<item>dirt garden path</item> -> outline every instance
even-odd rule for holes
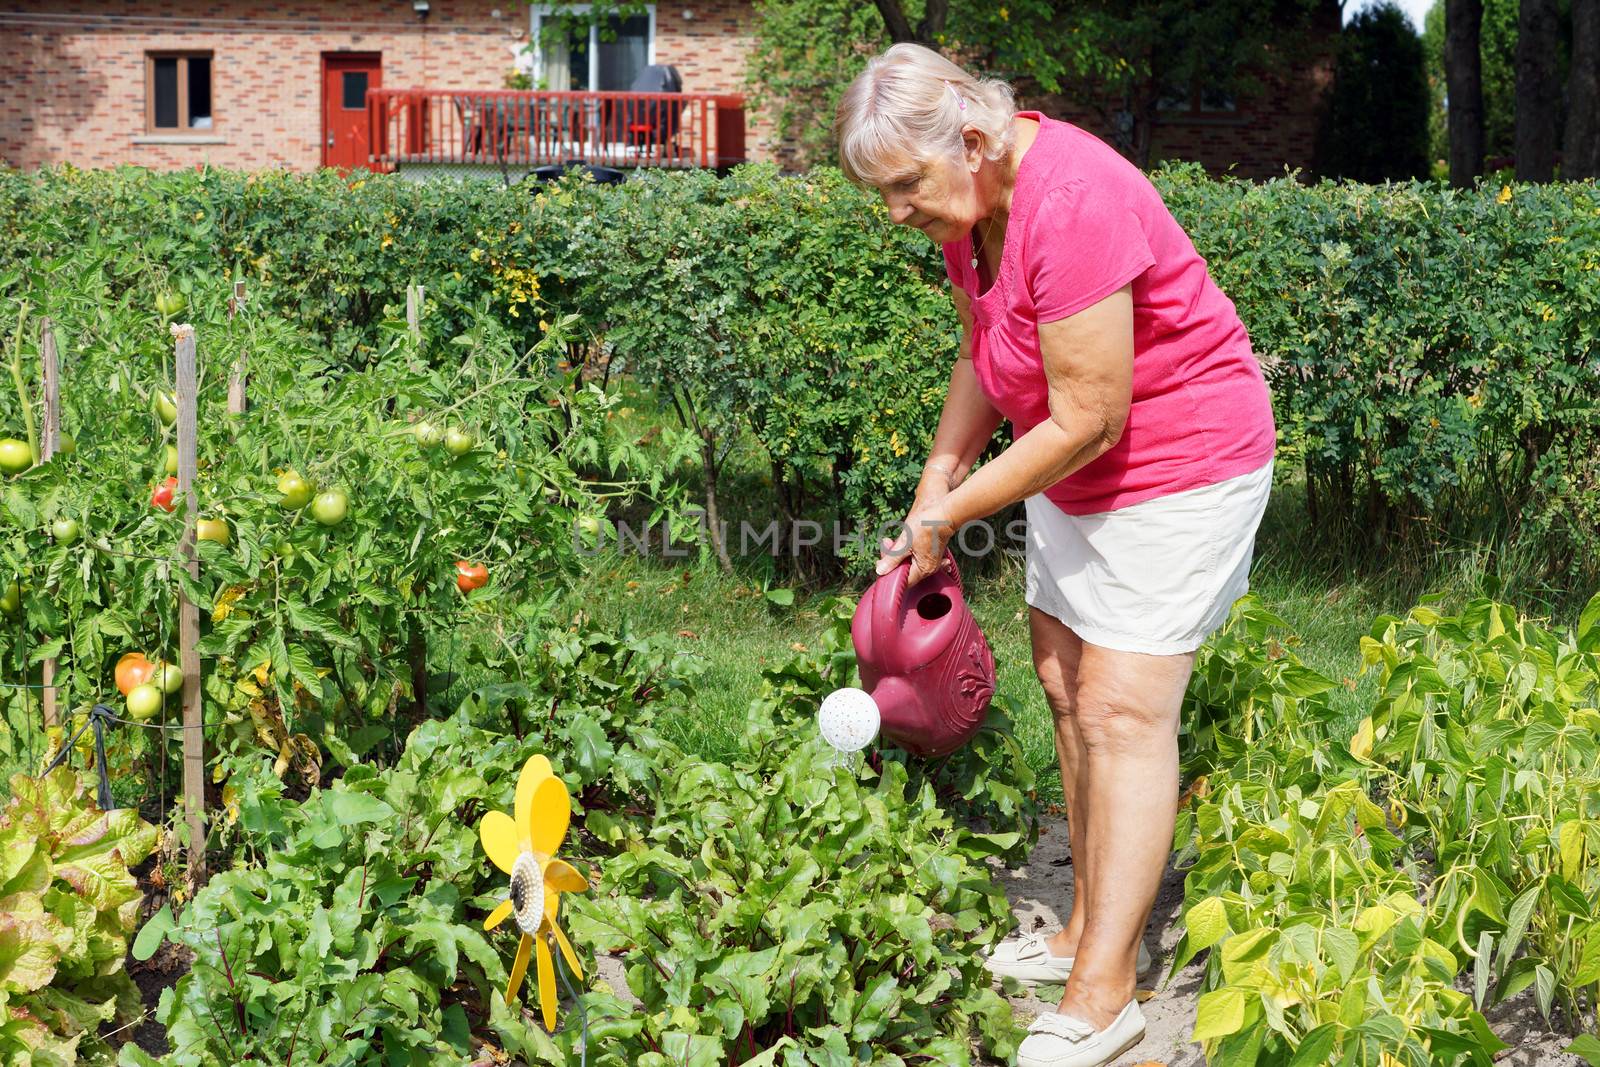
[[[1115,1062],[1114,1067],[1154,1064],[1169,1067],[1203,1067],[1205,1059],[1200,1047],[1188,1041],[1204,968],[1202,956],[1165,984],[1164,977],[1181,933],[1177,925],[1182,905],[1183,875],[1168,866],[1144,942],[1156,961],[1156,968],[1140,985],[1154,994],[1142,1006],[1148,1029],[1144,1040]],[[1048,816],[1038,843],[1023,868],[1007,869],[996,864],[995,874],[1005,889],[1022,932],[1058,930],[1072,898],[1073,876],[1065,820]],[[1488,1013],[1489,1022],[1501,1039],[1514,1046],[1497,1059],[1497,1067],[1582,1067],[1581,1059],[1561,1052],[1571,1039],[1546,1029],[1527,993]],[[1056,1007],[1057,996],[1045,1002],[1027,993],[1009,999],[1021,1023]]]

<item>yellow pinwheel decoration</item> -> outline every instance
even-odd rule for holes
[[[491,861],[511,877],[509,896],[485,919],[484,930],[493,930],[508,916],[514,916],[522,934],[506,991],[507,1005],[512,1003],[526,973],[532,949],[537,948],[538,984],[545,1028],[554,1030],[557,1000],[554,965],[548,938],[553,937],[574,974],[581,980],[582,971],[571,945],[557,923],[561,892],[585,892],[589,883],[572,865],[554,857],[566,835],[570,818],[570,794],[563,780],[554,774],[547,757],[534,754],[523,767],[516,787],[514,817],[499,811],[488,811],[480,824],[480,842]]]

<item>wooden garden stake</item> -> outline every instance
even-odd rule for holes
[[[228,410],[231,415],[243,414],[246,409],[245,395],[248,349],[241,348],[232,369],[230,376],[228,390]],[[244,305],[246,288],[244,280],[234,281],[234,291],[228,302],[228,313],[230,322]]]
[[[419,722],[426,718],[426,699],[428,684],[426,634],[419,614],[413,612],[408,621],[408,656],[412,680],[413,698],[413,713]],[[420,316],[424,293],[424,286],[414,283],[407,286],[407,321],[410,335],[414,343],[420,343]]]
[[[420,341],[420,319],[421,307],[424,297],[424,287],[420,284],[408,285],[407,294],[407,322],[413,341]]]
[[[52,321],[47,317],[41,320],[40,350],[42,370],[43,414],[40,443],[40,461],[48,463],[59,447],[60,422],[60,407],[58,355]],[[42,697],[44,726],[48,730],[57,726],[58,718],[55,679],[58,661],[52,656],[42,666]]]
[[[189,876],[192,887],[198,887],[205,877],[204,744],[198,648],[199,631],[198,609],[179,588],[178,593],[180,667],[183,673],[182,708],[183,785],[189,833]],[[178,494],[185,501],[185,526],[179,548],[189,577],[198,579],[199,569],[196,548],[197,499],[194,486],[197,464],[197,380],[194,326],[182,323],[172,328],[176,339]]]

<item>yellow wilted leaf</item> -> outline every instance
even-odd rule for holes
[[[218,596],[213,612],[213,623],[219,623],[225,620],[231,613],[233,609],[233,604],[241,598],[244,592],[244,586],[230,586]]]
[[[258,684],[263,687],[267,686],[270,675],[270,661],[264,661],[252,672]]]
[[[1370,717],[1364,717],[1349,744],[1349,749],[1352,755],[1359,760],[1365,761],[1369,760],[1374,746],[1374,727]]]
[[[1573,820],[1561,824],[1558,833],[1558,843],[1562,876],[1569,880],[1575,879],[1581,870],[1584,848],[1584,828],[1581,821]]]

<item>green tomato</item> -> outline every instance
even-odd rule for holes
[[[445,434],[443,440],[444,448],[450,455],[458,457],[472,450],[476,444],[475,438],[470,434],[457,429],[452,429]]]
[[[304,507],[312,498],[312,487],[296,472],[288,469],[277,480],[277,488],[280,495],[280,506],[290,510],[297,510]]]
[[[593,542],[599,537],[601,530],[601,524],[598,518],[592,515],[583,515],[577,519],[577,528],[584,534],[586,541]]]
[[[14,616],[19,613],[21,606],[21,590],[18,582],[13,580],[0,591],[0,612],[8,616]]]
[[[78,539],[81,531],[79,524],[76,520],[70,517],[63,516],[56,519],[52,524],[51,531],[54,539],[58,544],[67,545],[75,543]]]
[[[202,518],[196,522],[196,536],[198,540],[209,541],[226,546],[231,542],[231,534],[226,521],[220,519]]]
[[[184,675],[182,669],[173,664],[164,662],[158,663],[148,683],[157,686],[167,695],[173,695],[181,692],[184,682]]]
[[[186,306],[186,299],[181,293],[166,290],[157,294],[155,301],[156,310],[164,317],[171,317],[182,312]]]
[[[145,721],[156,715],[164,705],[164,693],[156,684],[146,683],[133,688],[127,695],[126,706],[130,717],[136,721]]]
[[[177,447],[168,443],[164,450],[164,463],[165,473],[170,476],[177,475],[179,468],[179,455]]]
[[[424,421],[416,424],[412,431],[420,447],[427,449],[437,446],[444,438],[444,432],[429,422]]]
[[[171,426],[175,423],[178,414],[174,397],[167,393],[159,392],[155,395],[153,406],[163,426]]]
[[[58,432],[56,454],[62,456],[69,456],[75,454],[76,448],[75,439],[69,434],[64,431]]]
[[[312,503],[311,507],[313,518],[321,524],[330,527],[340,525],[345,519],[348,512],[348,498],[342,490],[334,489],[319,494]]]
[[[13,438],[0,439],[0,469],[9,474],[17,474],[27,470],[33,465],[32,451],[28,442]]]

